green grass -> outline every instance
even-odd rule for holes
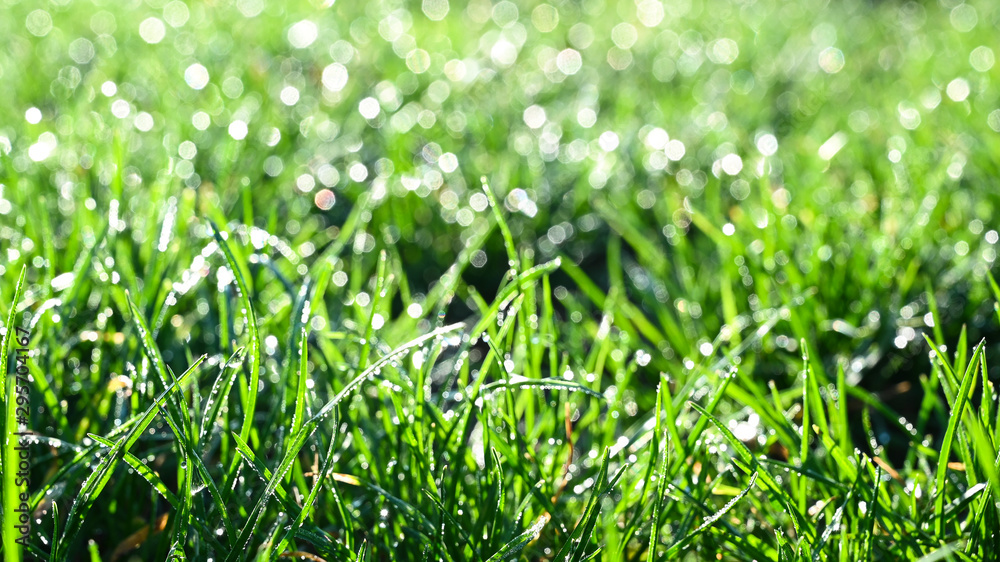
[[[995,281],[1000,125],[995,39],[1000,9],[989,2],[610,2],[331,2],[49,2],[0,2],[0,312],[5,320],[1,371],[17,362],[13,347],[31,348],[31,533],[23,554],[15,547],[13,441],[3,443],[3,545],[4,560],[601,560],[978,560],[1000,550],[1000,414],[995,387],[1000,336],[1000,290]],[[7,436],[14,425],[11,374],[0,385]],[[27,347],[14,341],[17,327],[31,331]]]

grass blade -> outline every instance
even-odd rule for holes
[[[11,342],[18,339],[14,323],[16,309],[21,297],[26,273],[26,266],[22,266],[4,326],[5,332],[2,342],[2,357],[0,357],[0,395],[4,400],[4,430],[2,458],[3,503],[2,532],[2,542],[6,560],[20,561],[22,556],[22,545],[17,541],[21,534],[16,527],[15,515],[21,502],[20,497],[24,490],[24,483],[20,482],[13,467],[17,465],[19,437],[15,434],[19,433],[16,409],[17,385],[13,380],[8,386],[7,375]]]
[[[676,557],[680,551],[693,541],[696,537],[709,528],[727,513],[741,500],[748,494],[753,487],[756,481],[758,472],[752,473],[747,487],[729,501],[718,511],[709,517],[697,528],[670,547],[666,554],[666,559],[672,559]]]
[[[244,413],[244,418],[239,435],[245,441],[249,441],[253,430],[253,420],[258,392],[260,369],[260,337],[256,313],[252,303],[250,290],[244,277],[243,271],[226,239],[215,223],[210,221],[214,237],[223,253],[236,280],[247,324],[248,340],[247,355],[250,361],[250,377],[248,382],[246,398],[243,405]],[[234,472],[231,467],[230,473]]]
[[[486,562],[501,562],[516,559],[519,553],[526,545],[535,540],[540,536],[542,530],[550,520],[551,516],[547,513],[543,513],[522,533],[506,544],[492,556]]]

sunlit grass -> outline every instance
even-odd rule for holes
[[[995,390],[1000,290],[989,274],[996,260],[1000,104],[994,39],[1000,8],[988,2],[560,2],[259,2],[0,2],[0,299],[6,350],[14,327],[31,328],[31,532],[24,557],[57,560],[275,560],[282,556],[329,560],[751,560],[980,559],[997,550],[1000,423]],[[9,441],[4,445],[4,556],[19,559],[13,548]]]

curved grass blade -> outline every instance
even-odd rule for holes
[[[241,439],[248,442],[253,426],[253,420],[258,391],[260,366],[260,338],[256,314],[250,299],[251,295],[242,270],[234,255],[232,250],[222,233],[214,222],[210,221],[213,234],[229,265],[236,279],[246,319],[249,339],[248,354],[250,361],[250,376],[244,409],[244,420],[240,432]]]
[[[222,405],[225,401],[238,374],[238,369],[244,358],[244,347],[239,347],[222,367],[213,385],[205,405],[199,431],[199,442],[204,442],[210,431],[211,426],[218,418]]]
[[[16,340],[15,330],[13,326],[17,305],[23,289],[23,285],[26,273],[26,266],[22,266],[6,321],[4,325],[5,331],[2,342],[2,356],[0,356],[0,389],[0,396],[6,396],[6,385],[7,369],[10,346],[11,341]]]
[[[666,555],[666,559],[674,559],[683,547],[684,548],[699,535],[710,527],[727,513],[741,500],[748,494],[753,487],[756,481],[758,472],[751,473],[749,485],[728,502],[718,511],[709,517],[705,519],[701,525],[689,534],[670,547]]]
[[[526,545],[535,540],[540,536],[542,530],[552,517],[546,512],[539,516],[530,527],[505,545],[497,552],[486,561],[489,562],[501,562],[517,558],[518,554]]]
[[[575,382],[555,378],[533,379],[513,376],[508,380],[500,380],[493,383],[486,384],[481,387],[481,393],[488,394],[504,389],[512,389],[535,388],[546,390],[565,390],[573,392],[581,392],[603,400],[604,396],[590,388]]]
[[[179,501],[175,494],[168,489],[158,474],[134,455],[127,451],[123,451],[122,458],[158,492],[175,509],[179,507]],[[87,433],[88,437],[110,449],[114,448],[115,442],[98,435],[91,433]]]
[[[126,299],[131,312],[133,321],[147,355],[165,388],[171,387],[176,378],[166,364],[160,351],[151,334],[142,312],[131,299],[130,295],[126,291]],[[178,400],[170,394],[166,403],[168,419],[172,418],[176,425],[189,429],[193,423],[189,416],[189,412],[183,400]],[[187,422],[187,426],[179,422],[182,421]]]

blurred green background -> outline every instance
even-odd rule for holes
[[[621,238],[622,287],[659,328],[657,346],[668,359],[691,355],[737,315],[807,297],[817,304],[802,309],[802,330],[810,329],[825,357],[861,358],[872,345],[888,353],[908,346],[927,311],[926,279],[933,278],[951,333],[964,321],[978,329],[984,312],[970,305],[996,255],[997,152],[1000,147],[995,40],[1000,9],[988,2],[555,2],[550,4],[471,2],[270,3],[244,2],[8,2],[0,22],[0,103],[5,257],[11,263],[37,252],[47,227],[58,254],[32,258],[55,275],[72,270],[77,256],[110,211],[127,218],[137,254],[173,205],[195,217],[209,207],[287,241],[286,251],[306,260],[334,241],[350,212],[363,205],[364,234],[348,242],[368,267],[382,246],[398,254],[419,300],[490,221],[479,177],[486,176],[502,201],[516,238],[539,261],[566,255],[607,289],[607,240]],[[491,295],[507,267],[499,235],[471,254],[464,280]],[[196,238],[209,236],[204,225],[180,223]],[[449,312],[460,318],[466,309],[459,298]],[[791,352],[805,331],[784,339]]]

